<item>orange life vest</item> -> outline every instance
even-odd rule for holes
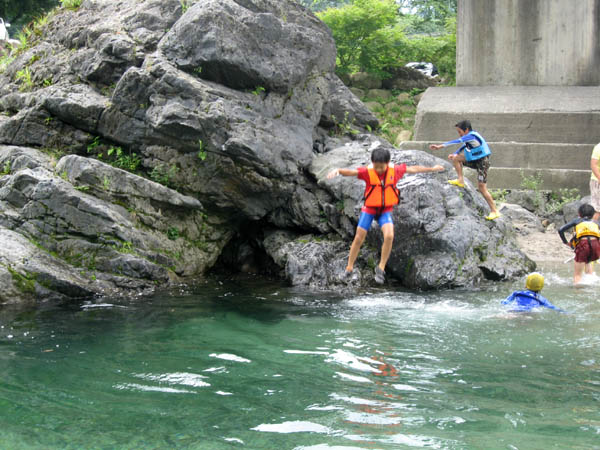
[[[390,163],[382,181],[371,163],[367,168],[367,170],[369,177],[369,183],[364,198],[364,202],[365,206],[375,208],[383,208],[395,205],[399,203],[399,192],[396,186],[395,179],[395,171],[394,164]]]

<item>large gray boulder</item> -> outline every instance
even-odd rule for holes
[[[313,15],[294,2],[274,0],[205,0],[190,7],[189,11],[175,24],[160,43],[159,50],[178,68],[235,89],[254,89],[261,87],[266,90],[287,94],[310,76],[325,72],[330,73],[334,69],[336,52],[329,29]]]
[[[503,219],[492,222],[486,221],[484,217],[488,212],[487,207],[481,196],[469,184],[464,190],[448,185],[448,173],[407,175],[399,183],[402,200],[393,213],[396,239],[386,273],[408,287],[426,289],[470,285],[482,279],[501,280],[520,275],[534,268],[535,264],[526,257],[517,247],[510,222]],[[398,151],[385,142],[369,138],[334,150],[314,159],[310,170],[317,180],[339,203],[342,214],[338,231],[349,236],[353,234],[362,201],[365,184],[350,178],[325,179],[327,172],[336,167],[355,167],[368,164],[371,149],[376,146],[388,147],[392,153],[393,162],[429,166],[442,163],[450,171],[450,165],[442,160],[418,151]],[[368,235],[371,247],[378,248],[382,242],[381,233],[375,230]]]

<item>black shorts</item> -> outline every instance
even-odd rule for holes
[[[478,176],[477,175],[478,182],[483,183],[487,183],[488,169],[489,171],[490,164],[489,155],[474,161],[464,161],[463,165],[472,169],[477,170]]]

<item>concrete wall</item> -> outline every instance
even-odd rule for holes
[[[600,85],[600,0],[458,0],[457,61],[457,86],[501,86],[524,85],[551,86],[581,86]]]
[[[417,141],[445,141],[457,138],[454,124],[463,119],[470,119],[475,129],[481,132],[489,142],[554,143],[577,144],[596,144],[600,142],[600,88],[571,86],[561,87],[544,87],[526,86],[512,87],[476,86],[474,87],[445,87],[429,88],[418,105],[414,136]]]

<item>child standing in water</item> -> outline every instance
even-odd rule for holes
[[[596,210],[589,204],[584,204],[579,207],[578,211],[579,217],[561,227],[558,232],[563,242],[575,251],[574,276],[574,284],[580,284],[584,270],[588,274],[593,274],[593,268],[591,263],[600,259],[600,228],[598,223],[592,220]],[[575,232],[571,241],[566,241],[565,232],[573,227]]]
[[[340,168],[331,170],[326,178],[331,179],[339,175],[349,177],[355,177],[366,182],[366,187],[364,195],[364,202],[354,240],[351,247],[344,276],[348,279],[352,274],[353,268],[361,247],[374,220],[378,221],[384,237],[379,265],[375,269],[375,281],[379,284],[385,283],[385,268],[391,252],[394,235],[392,212],[393,206],[399,203],[399,192],[396,185],[406,172],[410,174],[445,171],[442,165],[437,165],[433,167],[398,165],[390,163],[391,155],[387,149],[377,148],[372,151],[371,158],[372,163],[368,166],[355,169],[346,169]]]
[[[451,184],[464,189],[464,183],[463,166],[477,170],[478,176],[478,189],[490,207],[491,213],[485,218],[488,220],[494,220],[500,217],[493,199],[487,188],[487,178],[490,165],[490,159],[491,151],[488,144],[480,134],[473,130],[470,120],[462,120],[455,125],[459,138],[442,144],[434,144],[430,145],[430,150],[437,150],[455,144],[463,144],[456,152],[449,155],[448,158],[453,164],[457,174],[457,179],[448,181]]]
[[[544,277],[538,273],[532,273],[527,277],[526,284],[526,290],[513,292],[509,297],[502,302],[503,305],[509,306],[511,311],[522,311],[526,312],[539,307],[544,307],[563,312],[565,312],[553,305],[544,297],[540,293],[544,285]]]

